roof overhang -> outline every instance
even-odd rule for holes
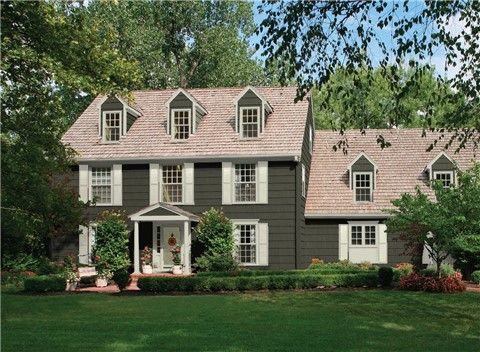
[[[258,92],[255,88],[251,86],[246,86],[242,91],[235,99],[234,101],[234,105],[236,106],[238,105],[238,101],[250,90],[262,101],[263,106],[265,110],[269,113],[273,112],[273,108],[265,98],[265,97]]]
[[[122,104],[126,110],[127,111],[133,115],[137,117],[142,115],[142,113],[136,109],[132,107],[122,98],[116,95],[114,95],[116,99],[118,99]],[[108,99],[109,95],[105,95],[99,102],[96,106],[100,109],[104,102]]]
[[[159,202],[143,209],[135,213],[128,216],[132,221],[192,221],[199,222],[199,217],[192,213],[186,211],[176,206],[167,203]],[[157,209],[162,209],[166,211],[171,214],[165,215],[146,215],[149,213]]]
[[[390,215],[385,213],[307,213],[304,218],[311,219],[385,219],[390,217]]]
[[[179,88],[172,95],[167,101],[165,104],[166,107],[169,107],[170,103],[181,93],[185,95],[193,104],[195,109],[198,109],[203,115],[207,114],[207,110],[203,107],[197,99],[196,99],[188,92],[185,89]]]

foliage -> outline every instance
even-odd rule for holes
[[[45,257],[37,257],[31,254],[20,253],[16,255],[4,255],[3,260],[2,269],[16,272],[20,272],[31,271],[39,275],[58,274],[63,271],[63,267],[57,263],[51,261]]]
[[[451,79],[439,76],[440,81],[445,80],[460,97],[465,96],[465,100],[445,116],[445,126],[456,131],[445,145],[459,139],[463,142],[471,138],[477,145],[480,139],[478,114],[480,107],[480,79],[477,30],[480,26],[480,1],[429,1],[420,3],[413,1],[395,2],[387,0],[375,1],[281,1],[271,2],[264,0],[261,8],[265,16],[257,32],[262,36],[259,44],[267,61],[278,63],[281,83],[293,78],[297,81],[299,98],[303,98],[313,86],[322,87],[339,66],[353,76],[353,83],[358,86],[362,85],[361,73],[356,69],[366,67],[368,82],[374,81],[374,67],[379,67],[380,72],[387,77],[393,92],[392,111],[401,109],[403,96],[421,81],[417,79],[434,66],[424,63],[441,52],[445,55],[445,71],[456,72]],[[365,117],[361,104],[354,104],[355,113],[351,114],[349,122],[343,119],[346,125],[355,124],[358,116]],[[399,71],[406,65],[414,70],[415,74],[402,85],[403,78]],[[349,87],[338,86],[338,90],[329,91],[331,97],[351,93]],[[436,104],[428,104],[425,113],[429,125],[434,115],[433,108]],[[447,100],[451,98],[438,93],[437,98]],[[384,120],[387,124],[393,116],[385,115]],[[383,146],[385,140],[378,140]]]
[[[480,270],[478,270],[474,271],[471,275],[471,281],[477,284],[480,284]]]
[[[1,162],[2,172],[1,194],[2,198],[2,254],[28,253],[37,256],[49,254],[51,238],[75,234],[83,220],[84,208],[83,203],[79,201],[77,192],[69,187],[69,171],[72,164],[72,151],[63,145],[60,139],[69,124],[69,118],[85,108],[83,96],[106,92],[124,93],[131,87],[131,83],[136,77],[136,64],[124,59],[110,44],[113,33],[100,33],[97,25],[86,25],[87,17],[80,7],[72,3],[63,2],[63,7],[57,2],[10,1],[2,4],[1,21],[2,45],[2,63],[0,75],[2,90],[2,103],[1,107],[2,123],[1,140],[2,158]],[[75,101],[81,101],[81,108],[75,112]]]
[[[181,255],[180,257],[181,251],[181,247],[178,245],[177,245],[172,248],[171,249],[170,251],[172,255],[172,260],[174,265],[181,265]]]
[[[394,275],[393,269],[390,267],[380,267],[378,270],[378,276],[379,284],[383,286],[384,287],[390,287],[392,283]]]
[[[200,257],[196,259],[196,266],[201,272],[202,270],[213,271],[234,270],[236,267],[233,255],[235,248],[235,242],[234,233],[235,225],[225,215],[222,210],[211,208],[203,213],[195,230],[197,239],[204,245],[205,249],[204,254]]]
[[[152,263],[152,256],[153,254],[152,249],[147,246],[145,246],[143,250],[141,252],[141,259],[142,265],[151,265]]]
[[[173,277],[141,277],[138,282],[138,286],[142,291],[159,293],[172,292],[204,292],[227,291],[236,291],[273,289],[293,289],[297,288],[302,289],[315,288],[321,286],[334,286],[351,287],[366,286],[373,287],[377,285],[377,274],[374,272],[363,272],[365,273],[327,275],[310,273],[312,274],[275,275],[255,276],[211,276]]]
[[[414,268],[413,264],[409,263],[397,263],[393,269],[394,277],[393,276],[393,281],[398,282],[402,277],[407,276],[413,273],[414,269]]]
[[[131,278],[127,268],[122,268],[115,271],[114,271],[112,279],[116,283],[120,290],[124,290],[130,283],[131,282]]]
[[[456,273],[452,265],[446,264],[442,264],[440,268],[440,277],[447,277],[451,276]],[[438,276],[435,268],[427,268],[419,271],[420,275],[432,277],[434,277]]]
[[[72,258],[73,257],[68,256],[64,258],[63,269],[63,274],[67,282],[71,283],[79,281],[77,275],[77,271],[76,273],[77,268]]]
[[[435,195],[435,200],[430,197],[418,188],[414,195],[405,193],[398,199],[391,201],[395,208],[389,211],[392,215],[387,221],[387,226],[392,233],[400,233],[400,238],[406,242],[406,251],[413,255],[419,255],[425,244],[431,258],[436,263],[437,275],[440,276],[441,264],[448,255],[459,255],[456,260],[474,261],[471,265],[478,259],[473,255],[460,256],[465,251],[459,250],[458,243],[469,243],[465,239],[473,239],[477,241],[480,237],[480,164],[476,163],[470,170],[464,171],[457,170],[458,186],[445,188],[438,182],[433,182],[432,189]],[[470,246],[471,253],[475,254],[475,246]]]
[[[97,264],[97,271],[99,275],[107,275],[117,270],[130,265],[128,251],[129,233],[125,219],[123,214],[113,211],[105,211],[99,215],[95,237],[95,244],[93,248],[93,255]]]
[[[404,290],[416,291],[435,292],[445,292],[443,293],[461,292],[465,291],[466,287],[461,278],[461,274],[457,273],[447,277],[441,277],[443,278],[428,276],[424,276],[413,273],[400,279],[399,287]]]
[[[65,291],[66,285],[66,281],[64,275],[44,275],[36,276],[25,278],[24,283],[24,290],[27,292],[39,293],[50,292],[58,292]]]
[[[374,270],[378,269],[370,263],[365,262],[358,264],[354,264],[347,260],[344,260],[336,262],[328,262],[326,263],[322,261],[317,263],[313,263],[309,265],[308,270],[323,271],[328,271],[349,272],[355,272],[365,270]]]

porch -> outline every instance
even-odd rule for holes
[[[129,216],[134,225],[133,238],[133,262],[134,270],[133,277],[138,277],[141,273],[141,251],[147,246],[152,249],[152,265],[154,274],[160,274],[170,272],[173,266],[173,258],[170,251],[177,245],[181,247],[180,256],[184,274],[188,276],[191,272],[191,232],[192,228],[199,220],[198,216],[173,205],[165,203],[157,203]]]

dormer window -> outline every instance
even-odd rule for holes
[[[106,96],[101,99],[98,104],[99,114],[99,138],[100,136],[103,143],[120,142],[120,137],[126,135],[138,117],[141,116],[141,112],[133,107],[129,106],[127,102],[121,98],[113,95]]]
[[[373,202],[373,193],[375,188],[377,167],[373,160],[369,156],[362,152],[351,162],[348,168],[349,169],[350,187],[353,191],[353,198],[355,202]]]
[[[440,181],[443,185],[444,188],[449,188],[453,183],[453,177],[454,179],[453,171],[434,171],[433,175],[434,179]]]
[[[441,181],[444,187],[447,188],[455,184],[456,173],[455,172],[456,166],[454,160],[449,157],[445,152],[441,152],[427,165],[426,170],[428,172],[430,181],[437,180]]]
[[[354,187],[355,201],[360,202],[372,202],[372,172],[354,172]]]
[[[109,142],[114,142],[119,141],[121,134],[121,120],[122,112],[120,111],[103,111],[103,137],[104,141]]]
[[[255,138],[259,136],[260,124],[260,107],[240,107],[241,120],[240,131],[242,138]]]
[[[189,138],[191,127],[191,118],[190,114],[191,110],[189,109],[172,109],[172,124],[173,138],[177,140],[185,140]]]

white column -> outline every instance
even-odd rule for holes
[[[191,261],[190,263],[191,257],[191,234],[190,221],[184,221],[184,237],[183,252],[183,256],[184,274],[191,274]]]
[[[140,267],[139,248],[139,222],[135,220],[134,225],[134,274],[140,274]]]

